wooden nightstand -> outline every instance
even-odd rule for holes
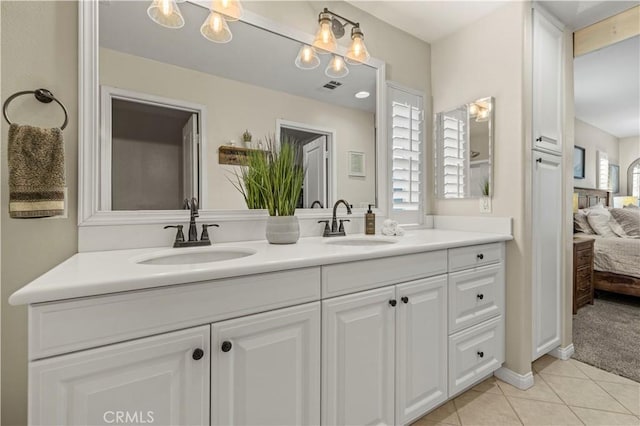
[[[584,238],[574,238],[573,243],[573,314],[576,314],[578,309],[588,303],[593,305],[594,296],[593,273],[593,257],[594,239]]]

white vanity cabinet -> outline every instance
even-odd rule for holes
[[[339,297],[323,301],[323,425],[374,424],[407,424],[447,399],[447,314],[447,276],[440,276]]]
[[[211,425],[316,425],[320,423],[320,302],[313,303],[225,321],[212,325],[212,368]]]
[[[29,371],[29,425],[85,425],[120,424],[209,425],[209,380],[210,374],[209,325],[189,329],[32,362]]]

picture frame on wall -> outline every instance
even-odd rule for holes
[[[579,146],[574,146],[573,165],[573,177],[576,179],[585,179],[585,149]]]
[[[609,187],[612,193],[616,194],[620,192],[619,166],[614,164],[609,164]]]
[[[365,155],[363,152],[353,151],[348,151],[349,159],[348,158],[349,166],[349,170],[348,172],[349,176],[358,177],[366,177],[365,168]]]

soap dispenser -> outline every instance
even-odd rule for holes
[[[375,233],[375,215],[372,210],[372,206],[370,203],[368,206],[368,210],[365,215],[365,234],[368,235],[374,235]]]

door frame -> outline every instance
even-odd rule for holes
[[[326,136],[327,140],[327,145],[326,147],[329,159],[327,167],[327,194],[328,204],[333,205],[337,200],[337,150],[335,146],[336,137],[336,131],[335,129],[287,120],[279,118],[276,121],[276,143],[280,143],[282,128],[296,130],[306,131]],[[332,206],[324,206],[325,210]]]
[[[207,158],[206,127],[206,106],[199,104],[176,99],[167,98],[120,88],[104,85],[100,85],[100,142],[99,146],[100,154],[98,193],[99,210],[106,211],[112,211],[112,189],[111,185],[112,179],[112,103],[114,99],[190,112],[198,115],[198,129],[199,133],[197,148],[201,164],[197,165],[198,175],[198,195],[199,205],[207,205],[207,168],[202,166],[202,162]]]

